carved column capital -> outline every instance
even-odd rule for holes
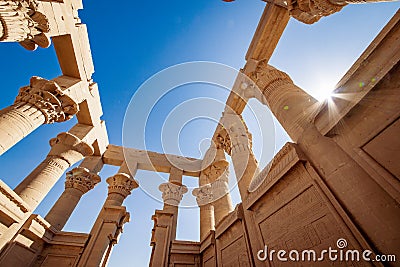
[[[124,173],[118,173],[113,176],[107,178],[106,182],[109,184],[108,189],[108,194],[117,194],[121,195],[125,198],[129,195],[130,195],[132,190],[138,187],[138,182],[129,175]]]
[[[169,204],[167,205],[179,206],[180,201],[182,200],[183,194],[187,193],[188,191],[187,187],[183,185],[178,185],[171,183],[167,182],[169,183],[164,183],[160,184],[159,189],[162,193],[162,196],[164,203]]]
[[[77,103],[67,95],[63,91],[57,83],[53,81],[34,76],[30,81],[30,85],[21,88],[17,97],[16,98],[15,103],[19,103],[23,102],[32,104],[44,114],[45,118],[45,123],[50,124],[56,122],[63,122],[70,119],[79,111],[79,107]]]
[[[227,176],[225,180],[225,178],[219,179],[214,182],[210,184],[213,197],[213,201],[215,201],[226,195],[228,192],[229,194],[229,186]]]
[[[258,61],[258,63],[254,71],[250,72],[248,76],[255,84],[259,89],[264,96],[268,99],[268,97],[272,91],[283,84],[293,84],[293,82],[288,74],[273,67],[268,64],[268,61],[264,60]]]
[[[225,159],[222,159],[215,161],[205,169],[201,172],[207,177],[207,180],[211,182],[211,183],[220,179],[225,180],[228,178],[229,174],[229,163]]]
[[[300,21],[307,24],[312,24],[316,22],[324,16],[328,16],[341,10],[346,4],[344,1],[316,0],[302,0],[298,1],[290,1],[289,10],[291,16]]]
[[[57,137],[50,140],[50,144],[52,148],[49,153],[49,156],[58,157],[63,159],[71,165],[82,159],[84,157],[92,155],[94,151],[93,147],[89,144],[72,134],[67,132],[62,132]]]
[[[224,112],[223,116],[221,120],[221,124],[223,125],[225,133],[221,133],[221,137],[223,134],[226,141],[229,137],[229,143],[226,144],[231,146],[230,150],[228,147],[229,154],[231,155],[234,153],[243,152],[247,152],[252,149],[252,136],[249,132],[241,115],[234,113],[230,113]]]
[[[213,200],[213,195],[212,191],[211,186],[210,184],[206,184],[206,185],[196,188],[192,191],[192,195],[196,197],[196,200],[199,207],[204,206],[211,203]]]
[[[94,188],[94,186],[100,182],[101,181],[100,176],[96,174],[91,172],[87,169],[82,167],[77,167],[66,173],[66,177],[65,188],[74,188],[79,190],[84,194],[90,190]]]
[[[225,130],[219,133],[218,133],[214,141],[218,149],[222,149],[229,155],[231,155],[232,144],[231,143],[230,137]]]
[[[224,146],[223,141],[225,140],[219,139],[217,137],[217,140],[212,142],[212,144],[208,150],[206,152],[204,157],[202,161],[202,169],[203,171],[215,164],[222,167],[222,166],[225,167],[229,165],[225,158],[224,150]]]
[[[49,23],[47,18],[43,13],[39,12],[37,7],[38,5],[35,0],[22,0],[18,1],[12,0],[0,0],[0,41],[7,42],[19,42],[25,48],[29,50],[35,50],[39,46],[44,48],[49,47],[51,42],[49,38],[46,34],[50,31]]]

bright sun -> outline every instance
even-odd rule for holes
[[[333,95],[333,89],[328,87],[329,88],[324,88],[319,90],[316,92],[315,97],[319,102],[322,102],[326,100],[331,98]]]

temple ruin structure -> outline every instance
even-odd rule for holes
[[[246,56],[246,61],[226,102],[226,108],[213,135],[213,142],[203,159],[184,158],[109,144],[97,84],[92,78],[94,70],[86,26],[78,18],[78,10],[83,8],[81,0],[0,0],[0,42],[18,42],[28,50],[54,45],[62,75],[51,80],[35,77],[17,92],[15,102],[0,110],[0,156],[41,125],[62,122],[76,116],[78,123],[66,132],[60,133],[49,141],[49,152],[42,162],[13,189],[0,180],[0,266],[105,266],[122,233],[123,226],[131,219],[123,201],[140,185],[135,179],[136,169],[169,173],[169,181],[159,185],[165,205],[153,214],[154,225],[150,242],[152,249],[150,266],[280,266],[286,262],[259,261],[260,252],[267,243],[270,250],[275,248],[320,250],[336,244],[338,239],[345,238],[349,249],[372,251],[376,254],[393,254],[400,258],[400,63],[400,14],[399,10],[339,82],[335,94],[348,94],[348,99],[334,98],[321,104],[292,82],[290,75],[269,65],[269,61],[290,18],[309,24],[316,23],[322,17],[340,11],[345,5],[361,2],[376,2],[380,0],[337,0],[267,1],[265,9]],[[269,108],[293,141],[285,145],[267,166],[259,166],[252,150],[251,134],[241,116],[247,101],[254,97]],[[89,233],[66,232],[63,228],[82,196],[89,193],[102,180],[108,183],[108,194],[101,210]],[[200,242],[176,240],[178,209],[182,196],[189,191],[182,181],[182,175],[198,177],[199,187],[191,192],[200,207]],[[44,218],[33,212],[59,179],[65,179],[65,190]],[[232,205],[228,182],[228,162],[225,157],[231,157],[242,202],[236,206]],[[104,164],[119,166],[119,171],[110,177],[98,177]],[[351,266],[385,266],[380,262],[354,261]],[[331,266],[328,261],[314,262],[312,266]],[[177,162],[182,161],[181,170],[170,162],[171,157]],[[350,266],[349,262],[335,262],[335,266]],[[359,90],[359,81],[366,81],[363,90]],[[384,263],[388,266],[399,266],[397,262]],[[70,170],[71,166],[80,161],[80,166]],[[336,108],[330,109],[332,101]]]

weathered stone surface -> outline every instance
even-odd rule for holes
[[[97,84],[91,80],[93,68],[86,28],[80,21],[77,12],[82,6],[81,1],[40,1],[36,10],[35,1],[0,1],[0,41],[19,41],[28,49],[49,45],[46,33],[53,37],[63,75],[50,81],[33,76],[30,86],[22,88],[14,105],[0,112],[0,154],[44,123],[62,122],[76,114],[78,122],[69,132],[60,134],[50,141],[52,148],[45,160],[13,191],[0,180],[0,266],[105,266],[129,216],[123,202],[139,184],[133,179],[138,169],[170,173],[169,181],[158,188],[163,192],[164,208],[155,212],[151,244],[153,248],[150,266],[186,265],[191,266],[264,266],[265,262],[258,260],[258,252],[266,245],[271,249],[313,249],[317,252],[335,246],[338,239],[346,239],[348,249],[370,250],[377,254],[399,254],[400,197],[399,168],[394,162],[400,155],[397,135],[399,123],[399,59],[400,12],[396,14],[342,80],[336,93],[346,93],[352,95],[346,100],[334,100],[336,115],[332,119],[330,105],[321,105],[293,83],[287,74],[270,66],[268,61],[291,15],[306,23],[312,23],[323,17],[338,11],[345,5],[356,1],[311,0],[268,3],[246,58],[247,62],[236,82],[227,101],[227,107],[213,136],[213,143],[202,160],[109,145],[105,125],[100,119],[102,112]],[[269,107],[296,144],[286,145],[260,173],[252,149],[252,137],[240,115],[250,98],[255,98]],[[92,189],[100,180],[97,174],[105,163],[120,166],[119,172],[106,180],[109,185],[107,198],[89,234],[84,234],[61,231],[82,195]],[[179,202],[188,189],[182,183],[183,174],[199,178],[199,187],[192,191],[200,208],[200,242],[175,241]],[[84,158],[81,166],[67,173],[64,192],[44,219],[32,212],[66,170]],[[232,157],[242,202],[233,210],[229,192],[229,175],[225,152]],[[371,79],[360,93],[358,86],[359,80]],[[316,266],[329,266],[331,261],[314,262]],[[351,262],[356,266],[370,266],[370,262]],[[183,163],[178,169],[171,161]],[[349,262],[334,262],[341,267]],[[387,266],[397,266],[389,261]],[[275,259],[271,264],[280,265]]]

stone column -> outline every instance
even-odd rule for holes
[[[46,33],[50,32],[49,22],[45,15],[37,10],[37,2],[34,0],[22,0],[18,1],[12,0],[2,0],[0,3],[0,42],[19,42],[25,48],[29,50],[35,50],[39,46],[45,48],[50,46],[50,40]]]
[[[202,170],[201,174],[206,176],[206,180],[210,183],[212,195],[212,204],[214,208],[214,212],[215,224],[216,225],[226,216],[230,213],[233,209],[231,198],[229,191],[229,164],[226,160],[224,151],[222,147],[218,147],[213,144],[208,150],[203,160],[203,167],[209,163],[207,162],[213,162]]]
[[[267,105],[293,141],[297,141],[299,137],[314,119],[316,115],[319,111],[320,105],[316,99],[309,95],[300,88],[296,86],[287,74],[268,65],[267,61],[263,60],[256,63],[254,70],[248,76],[255,84],[243,84],[244,91],[243,94],[246,97],[255,97],[261,102]]]
[[[183,196],[188,190],[186,186],[182,185],[177,185],[170,182],[166,183],[164,183],[159,186],[159,189],[162,193],[162,197],[164,202],[164,206],[163,210],[166,211],[173,213],[175,217],[177,218],[179,205],[181,201]],[[176,228],[176,218],[174,223],[175,227],[173,228]]]
[[[92,228],[90,234],[91,237],[77,265],[83,267],[91,267],[106,266],[109,257],[111,253],[112,247],[116,244],[124,224],[129,221],[129,214],[126,210],[126,208],[122,206],[123,202],[133,189],[138,187],[138,183],[122,165],[120,172],[110,177],[106,180],[109,185],[108,188],[108,196],[99,214],[97,219]]]
[[[178,208],[183,196],[188,190],[186,186],[182,185],[182,181],[183,171],[176,168],[172,167],[170,171],[169,182],[160,184],[159,189],[162,193],[162,197],[164,202],[164,208],[162,209],[172,211],[177,214]]]
[[[233,207],[231,198],[229,192],[229,186],[227,176],[225,180],[225,178],[220,178],[211,184],[211,189],[213,197],[213,201],[212,204],[214,208],[214,212],[215,226],[217,226],[222,220],[224,218],[231,212],[233,211]]]
[[[30,207],[33,211],[38,206],[43,199],[66,170],[68,168],[85,157],[92,155],[94,151],[92,146],[81,140],[73,134],[65,132],[58,135],[57,138],[50,139],[51,150],[46,158],[36,169],[23,180],[14,190]]]
[[[2,154],[41,125],[45,123],[50,124],[56,122],[63,122],[72,118],[79,110],[77,103],[68,96],[64,94],[62,90],[54,81],[50,81],[37,77],[32,77],[30,81],[30,85],[20,89],[19,93],[13,105],[0,111],[0,155]]]
[[[66,173],[65,190],[51,209],[46,216],[45,219],[48,222],[55,228],[61,231],[79,202],[81,197],[90,190],[94,188],[95,185],[101,181],[100,177],[96,174],[91,172],[87,169],[82,167],[78,167]]]
[[[325,183],[361,231],[378,251],[384,253],[399,245],[400,234],[397,229],[400,224],[400,209],[397,203],[379,184],[332,139],[321,134],[312,122],[318,110],[314,99],[301,89],[293,84],[288,75],[268,65],[264,62],[260,62],[254,72],[249,75],[257,84],[263,95],[266,102],[276,117],[291,137],[299,146],[306,155]]]
[[[213,198],[210,184],[205,185],[201,185],[199,188],[195,188],[192,193],[196,198],[197,203],[200,209],[200,240],[203,240],[211,231],[215,230],[214,207],[211,203]]]
[[[259,173],[258,164],[252,150],[252,137],[247,128],[241,116],[235,113],[230,113],[230,111],[225,111],[221,120],[221,123],[224,129],[221,133],[218,134],[216,140],[217,146],[223,148],[227,153],[231,155],[237,181],[238,181],[238,186],[242,201],[245,202],[247,198],[249,186],[254,176]]]
[[[154,225],[151,244],[153,248],[151,256],[150,266],[167,266],[171,242],[176,239],[176,233],[178,213],[178,208],[183,196],[188,190],[186,186],[182,185],[182,179],[183,171],[176,168],[172,167],[170,173],[169,182],[160,184],[159,189],[162,193],[164,204],[163,210],[156,210],[152,218],[154,222]]]

